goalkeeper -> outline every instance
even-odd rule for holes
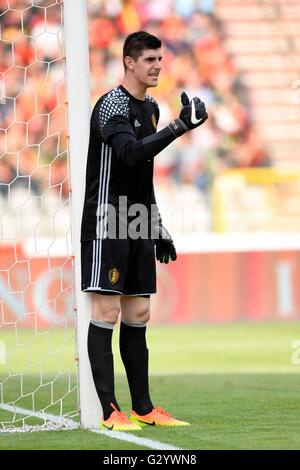
[[[147,89],[157,86],[161,67],[161,41],[153,35],[140,31],[127,36],[123,48],[124,79],[121,84],[100,98],[95,105],[91,117],[89,146],[86,173],[86,186],[81,235],[82,291],[92,293],[92,315],[88,335],[88,351],[95,387],[103,409],[102,428],[117,430],[138,430],[147,425],[168,426],[181,426],[189,424],[175,419],[163,409],[154,405],[149,394],[148,371],[148,351],[146,341],[146,326],[150,316],[150,296],[156,292],[155,256],[162,263],[176,260],[176,251],[171,237],[163,226],[158,210],[148,218],[149,224],[148,237],[131,237],[128,229],[128,237],[112,236],[108,230],[109,214],[108,208],[113,207],[117,214],[121,216],[120,200],[125,198],[128,210],[135,204],[140,204],[150,213],[151,207],[157,207],[153,185],[153,165],[154,157],[181,135],[202,125],[208,117],[203,102],[197,97],[190,100],[184,91],[181,96],[182,107],[179,116],[157,133],[156,129],[159,118],[159,109],[155,100],[146,94]],[[126,372],[132,401],[132,411],[129,419],[120,409],[114,392],[114,369],[111,343],[113,330],[121,312],[120,351]]]

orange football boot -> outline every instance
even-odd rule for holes
[[[113,403],[109,403],[114,410],[111,414],[107,420],[103,420],[101,424],[101,429],[105,430],[122,431],[133,431],[142,430],[141,426],[135,423],[128,419],[126,415],[122,412],[117,410]]]
[[[184,421],[177,420],[170,414],[160,407],[156,407],[149,413],[145,415],[138,415],[136,412],[132,411],[130,417],[131,421],[140,425],[141,426],[165,426],[172,427],[183,426],[187,426],[191,424]]]

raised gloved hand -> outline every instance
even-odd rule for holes
[[[177,258],[176,250],[172,239],[168,231],[160,224],[159,230],[159,234],[160,238],[155,239],[154,243],[156,248],[156,259],[162,263],[168,264],[170,260],[175,261]]]
[[[195,128],[199,126],[204,123],[208,119],[208,115],[206,111],[205,104],[197,97],[195,97],[190,101],[186,93],[182,91],[181,98],[182,108],[180,112],[179,118],[174,120],[169,123],[169,127],[174,134],[178,137],[186,132]]]

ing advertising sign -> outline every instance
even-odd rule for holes
[[[300,319],[300,251],[253,251],[244,252],[179,254],[177,262],[166,265],[157,263],[157,294],[152,297],[152,324],[227,323],[246,321],[254,322],[283,321],[294,321]],[[73,269],[72,257],[49,257],[43,256],[26,259],[20,247],[7,246],[1,249],[0,270],[0,326],[12,326],[18,321],[18,327],[42,329],[52,324],[61,325],[74,322]]]

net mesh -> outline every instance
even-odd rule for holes
[[[61,2],[48,0],[0,0],[0,58],[0,237],[1,241],[0,280],[0,430],[30,430],[76,426],[77,412],[77,383],[74,347],[74,314],[70,208],[64,75],[63,22]]]

